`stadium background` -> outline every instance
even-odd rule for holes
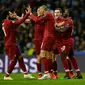
[[[9,10],[13,11],[15,10],[18,15],[21,16],[21,14],[25,11],[23,10],[27,7],[26,6],[30,5],[31,6],[34,13],[36,14],[35,12],[38,7],[43,4],[45,4],[52,13],[54,9],[58,7],[61,7],[62,9],[69,8],[70,10],[70,15],[74,21],[75,30],[73,34],[75,39],[75,45],[74,50],[75,48],[75,54],[77,59],[82,72],[85,72],[85,68],[82,67],[85,65],[84,59],[85,61],[85,51],[84,53],[85,49],[85,4],[84,6],[85,0],[0,0],[0,15],[2,11],[2,10],[7,9],[11,9]],[[33,32],[34,32],[33,28],[33,24],[29,23],[30,24],[24,23],[18,28],[20,29],[17,29],[17,39],[20,49],[23,54],[25,58],[25,62],[26,66],[30,66],[28,67],[27,67],[29,72],[33,72],[34,74],[36,71],[35,61],[36,62],[34,47],[33,40]],[[0,72],[5,72],[7,70],[7,66],[9,62],[4,50],[4,39],[3,35],[4,36],[1,28],[2,28],[1,24],[2,24],[1,20],[4,18],[0,16]],[[58,58],[58,62],[59,72],[63,71],[62,65],[59,56]],[[17,65],[16,68],[14,72],[17,73],[15,72],[20,72],[20,70],[16,70],[18,69],[18,67]]]

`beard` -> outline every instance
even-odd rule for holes
[[[12,17],[8,17],[10,21],[11,20],[16,20],[16,19]]]

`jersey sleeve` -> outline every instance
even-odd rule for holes
[[[72,19],[68,19],[67,21],[66,19],[64,26],[66,29],[70,28],[74,29],[73,25],[74,27],[73,22],[73,20]]]
[[[71,18],[72,22],[72,34],[74,31],[74,24],[72,19]]]
[[[18,26],[26,20],[26,19],[29,15],[29,13],[27,13],[22,19],[15,21],[14,25],[17,27]]]
[[[30,18],[35,22],[41,24],[48,19],[47,16],[48,15],[45,15],[39,18],[36,17],[38,16],[36,16],[32,14],[31,13]]]

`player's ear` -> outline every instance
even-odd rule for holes
[[[10,17],[7,15],[6,19],[8,19]]]
[[[62,12],[61,15],[62,17]]]

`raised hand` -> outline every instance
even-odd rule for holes
[[[26,11],[26,15],[28,12],[31,13],[31,8],[32,7],[28,6]]]
[[[18,20],[22,18],[23,17],[18,16],[15,11],[13,13],[11,12],[12,17],[18,19]]]

